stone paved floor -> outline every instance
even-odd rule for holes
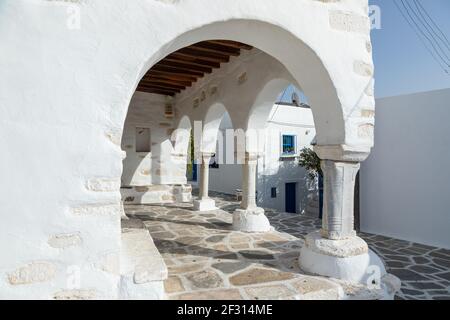
[[[279,213],[267,208],[266,213],[275,231],[264,234],[247,234],[230,230],[231,214],[239,205],[231,196],[220,194],[213,194],[216,204],[221,210],[201,214],[193,212],[190,204],[136,206],[128,205],[125,210],[130,219],[123,222],[125,226],[140,223],[148,229],[169,270],[169,277],[165,284],[169,299],[291,299],[336,298],[338,294],[336,282],[317,277],[313,277],[302,274],[298,267],[297,257],[305,235],[313,230],[320,228],[320,220],[295,214]],[[402,289],[396,299],[450,299],[450,250],[435,248],[371,234],[361,234],[371,248],[385,260],[388,272],[394,274],[402,280]],[[340,283],[348,295],[354,295],[358,288],[348,287]]]

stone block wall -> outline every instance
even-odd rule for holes
[[[160,185],[138,186],[129,187],[121,189],[123,204],[141,204],[164,203],[169,203],[188,202],[192,200],[192,189],[191,185],[187,184],[181,185]]]

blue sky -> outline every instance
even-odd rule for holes
[[[445,73],[429,53],[395,6],[393,0],[370,0],[370,4],[379,6],[381,10],[381,29],[372,29],[373,54],[375,66],[375,94],[377,98],[446,88],[450,88],[450,75]],[[450,0],[419,0],[422,5],[450,40]],[[282,101],[290,102],[294,88],[290,87],[284,93]],[[303,101],[307,102],[303,95],[299,93]],[[403,0],[411,3],[413,0]],[[396,1],[401,5],[400,0]]]
[[[370,0],[371,5],[378,5],[381,9],[381,30],[372,30],[373,53],[375,66],[376,92],[376,97],[381,97],[446,88],[450,88],[450,75],[445,74],[423,46],[418,38],[396,8],[392,0]],[[450,0],[418,0],[436,22],[450,41]]]

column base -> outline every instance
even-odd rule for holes
[[[356,236],[345,240],[332,240],[322,237],[319,231],[306,235],[305,243],[301,250],[299,260],[299,264],[302,270],[311,274],[329,277],[359,284],[365,285],[369,287],[374,285],[374,281],[384,288],[386,292],[385,298],[391,299],[400,288],[400,281],[395,277],[386,273],[386,271],[383,261],[373,251],[369,249],[367,243],[362,239]]]
[[[194,210],[197,211],[210,211],[219,209],[215,206],[215,201],[212,199],[207,198],[209,199],[194,200],[193,204],[194,206]]]
[[[264,215],[264,209],[260,208],[253,209],[236,209],[233,215],[233,230],[245,232],[267,232],[273,229],[270,225],[268,218]]]

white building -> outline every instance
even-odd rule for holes
[[[198,157],[206,163],[215,149],[218,125],[226,109],[235,127],[246,132],[264,127],[279,92],[291,82],[306,93],[314,117],[317,142],[315,149],[322,160],[329,185],[325,185],[326,220],[321,230],[311,233],[299,251],[301,267],[304,271],[365,284],[368,264],[380,266],[384,291],[392,287],[381,261],[356,234],[353,228],[353,206],[354,176],[372,149],[374,124],[373,63],[367,0],[323,1],[301,0],[178,0],[50,1],[4,0],[0,6],[0,146],[4,152],[0,158],[0,193],[5,196],[0,199],[0,298],[128,298],[156,287],[161,291],[164,269],[159,252],[147,257],[126,244],[132,235],[121,233],[122,200],[121,187],[126,200],[139,202],[188,200],[190,189],[186,184],[185,171],[191,123],[203,120],[205,133]],[[242,178],[244,187],[241,208],[234,213],[233,229],[251,232],[270,230],[269,221],[254,200],[256,180],[255,169],[257,158],[265,150],[254,150],[251,144],[246,144]],[[215,207],[208,195],[208,166],[202,165],[201,197],[193,204],[200,210]],[[77,289],[67,285],[74,265],[82,282]],[[133,253],[144,257],[145,263],[136,267]],[[153,114],[147,119],[135,117],[148,108]],[[152,244],[150,234],[136,234],[147,244]],[[346,243],[344,253],[339,249],[342,241]]]
[[[257,173],[257,204],[263,207],[276,209],[281,212],[292,212],[305,213],[307,209],[309,190],[312,185],[307,178],[304,169],[298,165],[298,156],[301,150],[306,147],[311,148],[311,143],[315,135],[314,121],[311,110],[305,105],[298,106],[294,104],[284,103],[274,104],[268,118],[266,130],[267,134],[264,149],[264,155],[258,160]],[[242,189],[241,182],[242,171],[240,165],[236,164],[226,163],[223,155],[228,141],[224,140],[221,152],[219,148],[216,153],[218,165],[210,167],[210,190],[231,194],[235,194],[237,190]],[[230,119],[228,115],[222,119],[220,136],[226,137],[225,130],[234,128]]]

